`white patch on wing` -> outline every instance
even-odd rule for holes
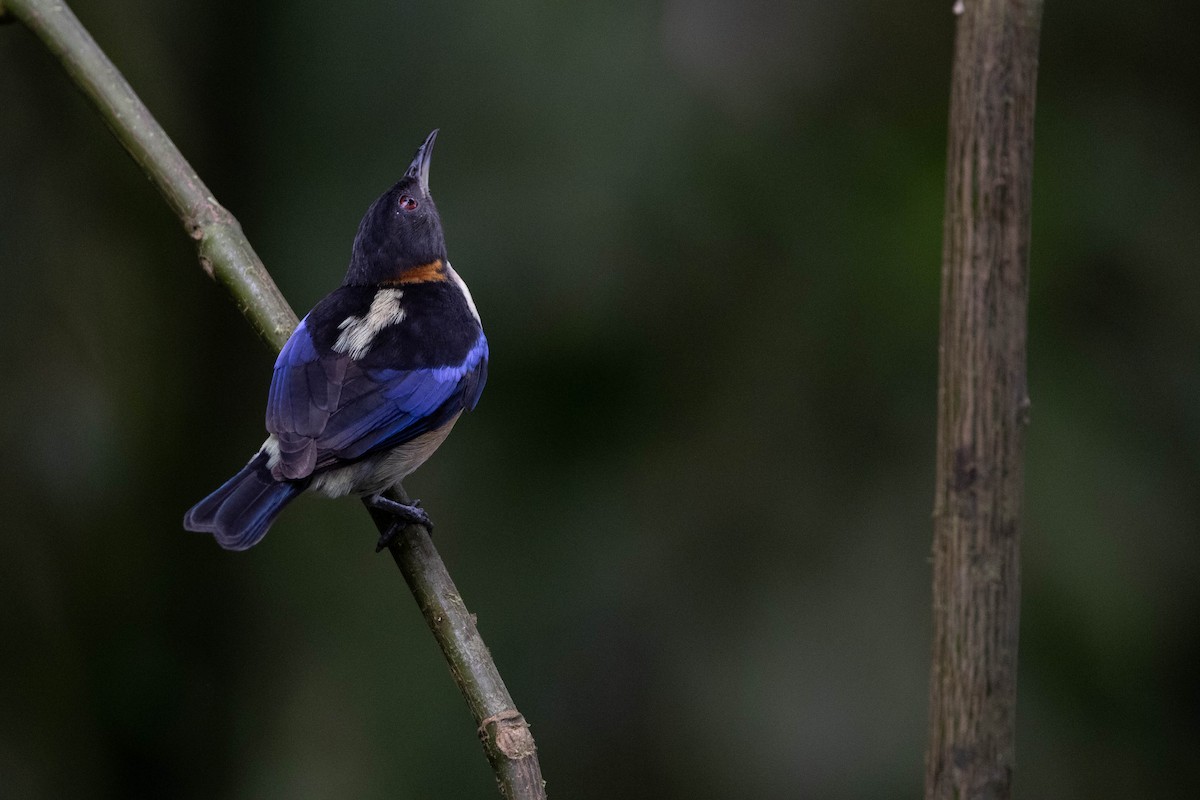
[[[278,439],[274,434],[271,434],[260,448],[260,452],[265,452],[268,456],[268,460],[267,467],[273,471],[280,461],[280,451]]]
[[[362,316],[348,316],[339,326],[341,333],[333,347],[335,351],[346,353],[353,359],[357,360],[366,355],[379,332],[387,326],[401,322],[405,316],[405,312],[400,303],[403,293],[401,289],[388,288],[378,290],[366,315]]]
[[[448,263],[446,265],[449,276],[459,289],[463,295],[474,318],[481,324],[481,320],[471,294],[467,286],[463,280]]]

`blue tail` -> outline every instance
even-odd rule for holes
[[[184,517],[184,528],[192,531],[212,533],[222,548],[239,551],[247,549],[261,540],[282,508],[306,488],[306,482],[277,481],[267,467],[267,454],[260,452],[240,471],[214,492],[191,508]]]

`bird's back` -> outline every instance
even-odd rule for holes
[[[279,456],[272,465],[279,477],[293,480],[344,467],[395,448],[443,427],[476,404],[486,378],[488,348],[480,322],[463,282],[446,265],[417,279],[374,287],[343,286],[312,309],[278,357],[268,405],[267,428],[278,444]]]

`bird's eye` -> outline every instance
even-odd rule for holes
[[[419,202],[414,198],[409,195],[405,194],[400,196],[398,204],[404,211],[413,211],[419,206]]]

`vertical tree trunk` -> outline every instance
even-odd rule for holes
[[[1026,390],[1026,344],[1033,129],[1038,43],[1042,4],[1040,0],[962,0],[954,6],[958,17],[951,93],[943,258],[938,402],[939,408],[933,550],[933,639],[930,700],[930,736],[926,764],[926,800],[1010,797],[1014,764],[1016,684],[1019,602],[1019,527],[1022,499],[1023,434],[1029,406]]]

